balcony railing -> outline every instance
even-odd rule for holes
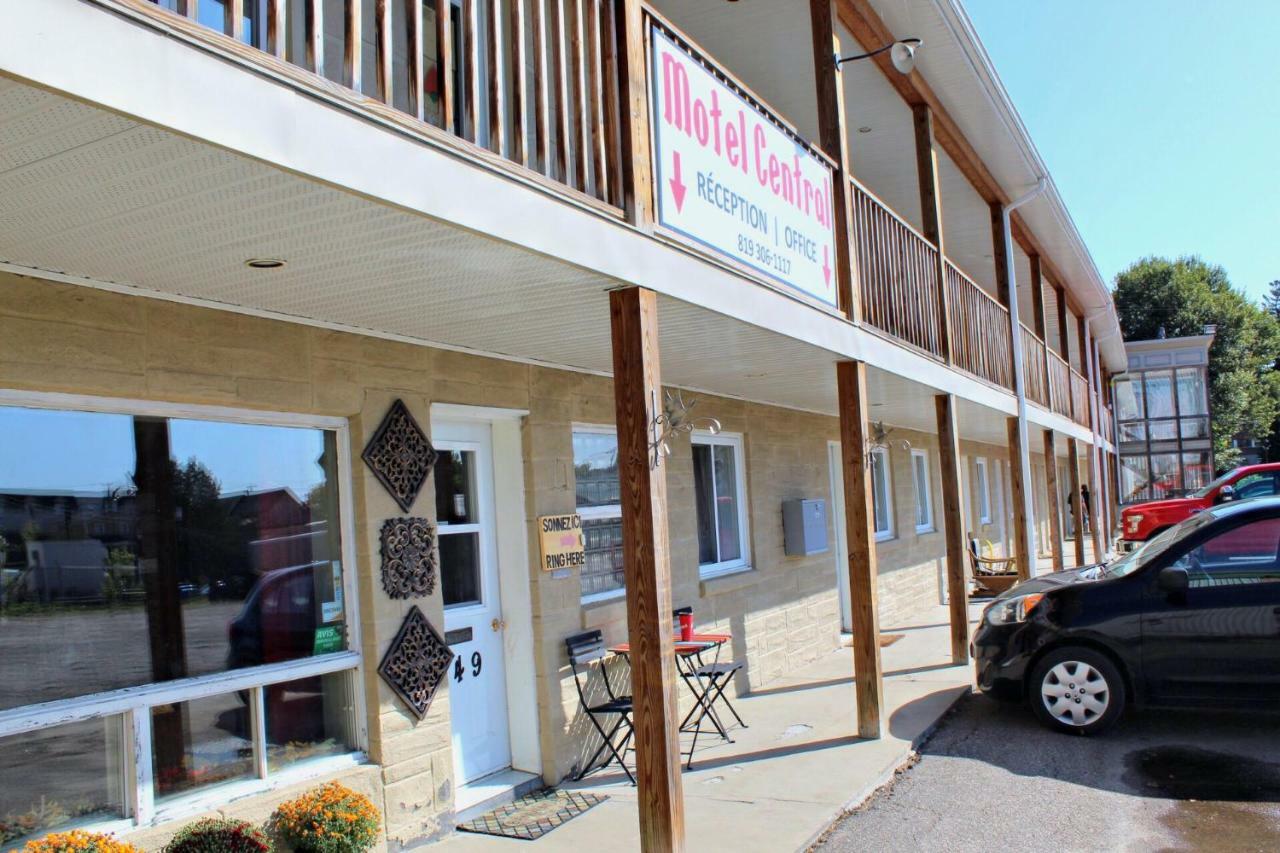
[[[1020,323],[1021,342],[1023,351],[1025,388],[1025,392],[1027,399],[1047,408],[1050,404],[1046,362],[1046,345],[1027,325]]]
[[[1072,417],[1070,397],[1071,382],[1070,377],[1071,369],[1058,353],[1049,348],[1047,357],[1048,377],[1048,386],[1051,410],[1068,418]]]
[[[948,260],[945,266],[951,334],[951,360],[954,365],[991,383],[1007,389],[1013,389],[1012,347],[1008,310],[982,289]]]
[[[1071,417],[1082,426],[1090,426],[1089,407],[1089,388],[1087,380],[1084,376],[1072,369],[1070,374],[1071,390]]]
[[[404,123],[466,149],[483,160],[542,177],[617,209],[622,198],[615,0],[461,0],[459,6],[445,0],[293,0],[219,0],[116,0],[119,4],[144,11],[167,10],[166,21],[206,40],[211,30],[248,47],[234,50],[239,57],[295,75],[304,71],[307,81],[384,119]],[[340,20],[324,14],[341,8]]]
[[[941,314],[937,249],[899,216],[858,184],[851,182],[856,255],[860,282],[863,319],[872,325],[934,356],[942,356]]]

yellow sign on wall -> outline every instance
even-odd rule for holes
[[[542,565],[543,571],[553,571],[583,566],[585,562],[585,549],[581,517],[576,513],[542,516],[538,519]]]

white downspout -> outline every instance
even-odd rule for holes
[[[1023,511],[1028,523],[1025,525],[1026,551],[1030,556],[1029,576],[1036,575],[1036,556],[1033,531],[1035,524],[1025,390],[1024,361],[1021,339],[1021,329],[1018,306],[1016,272],[1011,231],[1011,213],[1043,193],[1047,186],[1046,178],[1040,177],[1035,188],[1002,207],[1002,223],[1011,332],[1011,344],[1014,366],[1014,386],[1017,408],[1017,425],[1021,450],[1019,463],[1023,485]]]
[[[1086,354],[1090,393],[1090,401],[1091,427],[1093,438],[1091,450],[1091,465],[1092,479],[1096,489],[1105,491],[1107,487],[1103,479],[1100,445],[1099,441],[1101,421],[1098,409],[1101,403],[1100,377],[1095,353],[1098,343],[1092,339],[1090,319],[1086,318],[1085,323],[1086,338],[1090,343]],[[1106,499],[1106,495],[1092,494],[1091,499],[1091,512],[1094,516],[1090,522],[1097,530],[1106,529],[1098,523],[1102,517],[1102,508],[1107,504],[1099,502]],[[1101,541],[1104,549],[1111,546],[1104,536],[1098,535],[1094,541]],[[1095,562],[1101,562],[1106,558],[1107,554],[1095,554],[1094,558]]]

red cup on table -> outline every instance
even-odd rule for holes
[[[679,613],[680,637],[682,641],[687,642],[692,641],[694,634],[694,622],[692,613]]]

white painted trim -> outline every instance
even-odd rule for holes
[[[695,429],[691,436],[691,446],[723,446],[732,448],[735,464],[735,487],[738,512],[738,526],[741,556],[737,559],[699,565],[699,580],[705,580],[733,573],[751,568],[750,517],[746,488],[747,468],[744,434],[724,432],[714,433]],[[719,502],[713,497],[713,510],[716,515],[714,529],[719,530]],[[714,467],[714,452],[712,458]]]
[[[910,452],[912,480],[918,509],[922,498],[926,509],[927,520],[925,524],[915,523],[915,530],[917,534],[934,532],[936,528],[935,523],[932,489],[932,476],[930,466],[930,457],[928,451],[924,449],[912,448]],[[917,477],[916,460],[921,459],[923,463],[924,484],[922,489]]]
[[[311,428],[338,431],[346,430],[349,424],[345,418],[301,413],[280,412],[200,404],[174,403],[166,401],[73,394],[54,392],[0,388],[0,405],[59,410],[68,409],[105,413],[137,415],[184,419],[203,419],[248,424]]]
[[[503,636],[512,768],[542,775],[542,763],[534,650],[535,638],[533,623],[530,563],[521,423],[517,418],[501,417],[492,421],[492,441],[499,579],[503,618],[507,625]]]

